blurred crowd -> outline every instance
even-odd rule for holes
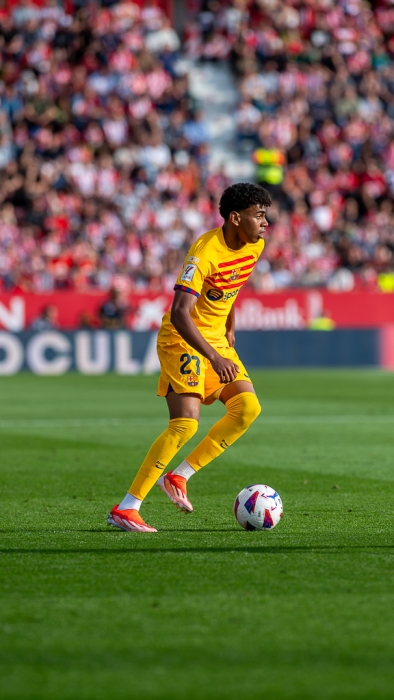
[[[345,290],[360,288],[394,290],[394,0],[381,0],[371,3],[361,0],[260,0],[223,3],[218,0],[205,0],[197,21],[189,22],[185,49],[194,57],[206,61],[229,60],[237,78],[240,100],[236,116],[239,148],[254,155],[258,180],[272,190],[276,201],[270,212],[271,225],[266,250],[253,281],[256,288],[269,291],[294,286],[327,286],[332,289]]]
[[[228,182],[222,174],[209,174],[207,167],[207,128],[189,93],[188,78],[180,50],[180,39],[155,1],[136,4],[129,2],[75,4],[68,13],[67,4],[49,0],[40,8],[28,0],[19,1],[12,12],[0,13],[0,290],[47,291],[62,289],[87,290],[117,290],[125,294],[134,290],[171,291],[188,246],[206,229],[222,223],[217,211],[217,197]]]
[[[335,290],[394,286],[394,0],[371,4],[363,0],[228,0],[190,0],[183,43],[157,2],[63,2],[48,0],[39,8],[30,0],[20,0],[12,10],[0,13],[0,291],[102,290],[170,292],[188,247],[205,230],[223,224],[217,210],[219,194],[230,183],[224,173],[209,170],[209,132],[203,116],[190,95],[186,59],[200,61],[229,60],[236,78],[240,96],[236,119],[239,150],[269,167],[256,167],[257,178],[273,192],[275,202],[269,213],[271,223],[266,250],[250,282],[257,290],[268,291],[294,286],[326,286]]]

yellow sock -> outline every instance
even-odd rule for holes
[[[185,443],[194,435],[198,428],[198,421],[191,418],[178,418],[169,420],[169,426],[155,441],[152,445],[135,478],[128,492],[138,499],[143,500],[154,485],[168,464]]]
[[[248,428],[261,412],[261,408],[258,400],[255,394],[251,392],[242,392],[228,400],[226,404],[227,414],[211,427],[207,435],[197,446],[187,458],[186,456],[186,461],[197,471],[208,464],[245,433]]]

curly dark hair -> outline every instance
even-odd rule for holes
[[[252,205],[258,204],[263,206],[268,207],[273,203],[269,192],[259,185],[251,183],[238,183],[229,187],[223,192],[220,200],[219,209],[221,215],[226,221],[233,210],[238,212],[247,208]]]

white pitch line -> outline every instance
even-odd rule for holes
[[[166,417],[153,419],[147,417],[146,419],[136,418],[123,419],[119,418],[104,418],[46,419],[0,420],[0,429],[17,428],[80,428],[89,427],[93,428],[127,426],[131,428],[135,427],[166,424]],[[379,424],[394,423],[394,415],[349,415],[309,416],[262,416],[259,422],[268,425],[288,425],[309,424],[328,425]],[[204,416],[200,419],[204,425],[222,417],[217,415],[209,417]]]
[[[365,424],[374,423],[390,423],[394,422],[394,415],[373,415],[369,416],[365,415],[349,415],[339,415],[335,416],[331,415],[327,416],[286,416],[280,417],[272,416],[262,417],[262,421],[271,424],[333,424],[337,425],[346,424],[357,424],[361,423]]]
[[[72,427],[76,428],[83,427],[111,427],[129,423],[132,421],[125,419],[108,418],[102,419],[93,419],[32,419],[10,420],[0,420],[0,428],[17,428],[21,427],[34,428],[41,428],[52,427],[67,428]]]

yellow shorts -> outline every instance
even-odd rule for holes
[[[209,361],[183,341],[169,344],[158,344],[157,349],[161,367],[161,372],[158,384],[158,396],[166,396],[172,389],[176,394],[191,393],[199,394],[202,401],[224,387]],[[244,366],[240,360],[234,348],[228,347],[215,348],[220,355],[231,360],[238,365],[240,371],[234,381],[244,380],[252,382]]]

